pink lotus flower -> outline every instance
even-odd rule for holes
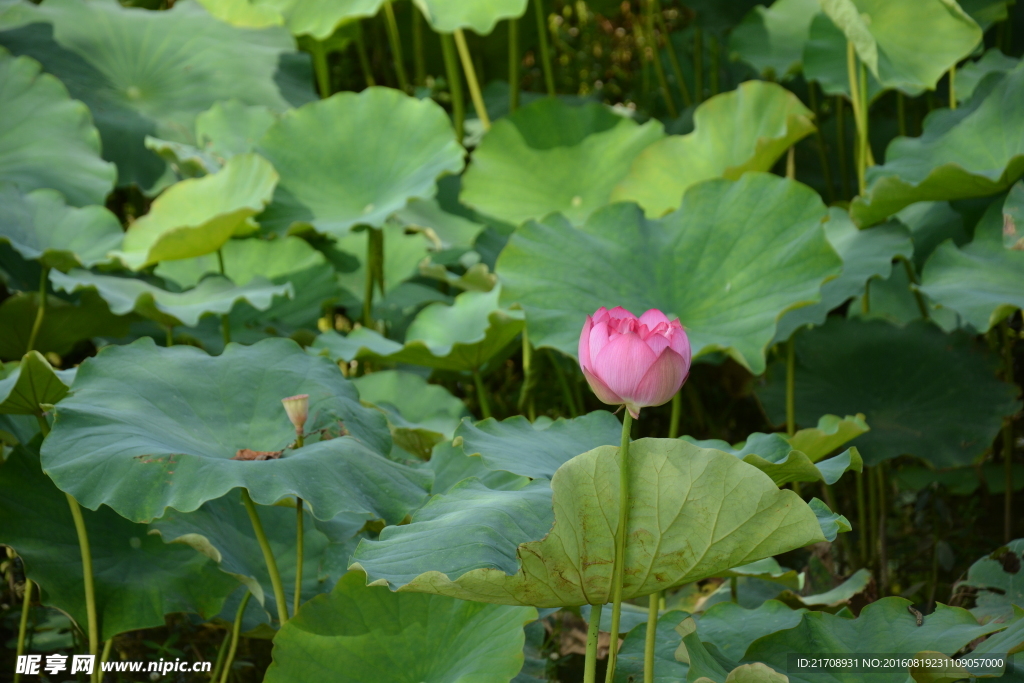
[[[649,309],[638,318],[620,306],[609,311],[601,306],[586,322],[581,333],[578,350],[579,362],[590,387],[602,402],[613,405],[624,405],[635,419],[642,407],[661,405],[669,401],[687,379],[691,361],[691,349],[687,336],[678,319],[670,320],[658,309]]]

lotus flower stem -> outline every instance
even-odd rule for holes
[[[603,610],[603,605],[592,605],[588,624],[583,683],[595,683],[596,675],[596,666],[601,614]]]
[[[231,630],[227,630],[219,648],[217,658],[211,671],[209,680],[212,682],[218,680],[231,638]]]
[[[392,4],[389,0],[385,0],[383,6],[386,22],[388,39],[391,49],[397,77],[399,89],[405,92],[409,92],[409,86],[407,74],[405,70],[401,44],[401,40],[399,31]]]
[[[367,256],[365,266],[365,284],[363,308],[363,325],[373,329],[372,307],[374,294],[374,285],[378,284],[382,297],[384,293],[384,241],[383,230],[378,228],[367,228]]]
[[[868,562],[867,510],[866,512],[863,472],[856,472],[855,474],[858,523],[858,536],[860,551],[861,566],[867,566]]]
[[[294,598],[292,614],[297,614],[301,603],[302,582],[303,574],[304,544],[304,500],[300,497],[296,497],[296,509],[297,513],[296,522],[296,572]]]
[[[547,93],[550,98],[556,96],[556,91],[551,60],[550,49],[548,39],[548,27],[544,7],[544,0],[534,0],[534,4],[538,33],[540,60],[543,71]]]
[[[720,48],[719,41],[716,35],[712,34],[709,37],[709,48],[711,63],[709,74],[711,97],[720,93]]]
[[[558,362],[558,360],[553,352],[549,352],[549,359],[554,369],[556,377],[562,391],[571,417],[576,417],[580,414],[564,371]]]
[[[310,52],[312,59],[316,80],[321,99],[327,99],[331,94],[329,64],[328,66],[326,49],[323,41],[312,39],[310,42]]]
[[[522,359],[524,378],[517,404],[517,408],[520,413],[527,412],[531,422],[535,420],[535,407],[532,394],[537,375],[533,372],[532,363],[532,349],[527,331],[524,329],[522,336]]]
[[[730,598],[731,602],[738,604],[738,577],[734,576],[729,578],[730,586]]]
[[[455,29],[453,35],[466,78],[472,101],[478,117],[485,132],[490,129],[491,123],[484,102],[468,46],[462,29]]]
[[[820,165],[824,181],[827,201],[830,205],[835,199],[835,190],[832,177],[831,168],[826,152],[826,148],[821,126],[821,117],[820,106],[817,94],[817,84],[812,80],[808,85],[809,100],[815,120],[815,135]]]
[[[231,335],[229,315],[227,314],[221,314],[221,322],[223,342],[226,347],[231,341]],[[216,253],[217,255],[220,276],[227,277],[226,272],[222,249],[218,249]]]
[[[681,409],[682,397],[681,395],[682,389],[673,396],[671,403],[671,411],[668,438],[673,439],[678,437],[681,414]]]
[[[786,347],[787,351],[786,370],[786,425],[787,435],[792,436],[796,432],[795,425],[795,346],[792,336],[787,342]]]
[[[355,41],[357,56],[367,87],[372,87],[376,85],[375,79],[373,76],[365,46],[362,29],[362,25],[360,22],[359,29],[356,33]]]
[[[482,416],[484,419],[492,417],[485,386],[480,373],[479,369],[473,369],[473,377],[477,394],[477,399]]]
[[[659,608],[661,600],[661,592],[658,591],[649,595],[648,615],[647,628],[645,640],[644,663],[644,683],[653,683],[655,674],[655,651],[658,619],[659,615]]]
[[[1007,544],[1013,539],[1013,496],[1014,486],[1013,463],[1013,442],[1014,434],[1012,418],[1008,417],[1004,420],[1003,431],[1003,455],[1005,471],[1004,508],[1004,539]],[[1016,335],[1005,318],[1001,323],[1003,339],[1004,381],[1014,383],[1014,360],[1013,351]]]
[[[858,188],[859,195],[865,195],[866,183],[865,175],[867,162],[864,150],[867,136],[867,123],[863,119],[863,110],[861,102],[862,96],[866,97],[866,91],[861,94],[858,74],[856,50],[852,41],[847,41],[847,59],[848,77],[851,96],[851,101],[855,119],[857,135],[857,153],[856,157]]]
[[[441,34],[440,39],[452,104],[453,122],[459,144],[463,143],[464,133],[465,105],[461,77],[459,73],[455,52],[454,40],[450,34]]]
[[[702,59],[703,55],[702,36],[702,32],[700,26],[695,26],[693,40],[693,65],[695,89],[695,102],[699,105],[703,100],[703,72]]]
[[[265,560],[270,578],[276,602],[279,621],[282,626],[289,620],[286,599],[280,574],[273,553],[259,517],[257,509],[247,490],[242,487],[241,492],[242,501],[250,518],[253,528]],[[233,654],[233,650],[229,657],[229,662]],[[240,620],[240,616],[236,621]]]
[[[693,100],[683,74],[681,66],[670,36],[667,26],[661,11],[660,3],[656,0],[654,0],[654,14],[659,30],[665,37],[666,45],[666,49],[673,72],[679,87],[684,108],[692,105]]]
[[[237,610],[235,620],[232,628],[230,645],[221,675],[220,683],[227,683],[231,670],[232,663],[236,653],[241,627],[243,617],[245,609],[251,596],[251,592],[246,591]]]
[[[949,68],[949,108],[954,111],[957,107],[957,99],[955,90],[956,68],[956,64],[955,64]]]
[[[835,96],[836,125],[837,151],[837,156],[840,172],[840,185],[843,199],[851,196],[846,149],[845,104],[841,96]]]
[[[170,347],[174,345],[173,326],[168,325],[165,331],[165,347]]]
[[[888,581],[887,540],[886,525],[887,499],[886,494],[887,482],[886,463],[882,462],[876,467],[878,484],[878,553],[879,575],[879,597],[885,597],[887,593]]]
[[[426,82],[426,67],[423,36],[423,18],[418,9],[413,5],[411,11],[411,16],[413,40],[414,82],[416,86],[424,86]]]
[[[606,683],[613,683],[616,667],[625,563],[626,537],[628,533],[629,483],[628,461],[629,455],[630,432],[632,424],[632,417],[627,409],[623,414],[623,424],[619,458],[620,479],[619,484],[619,517],[615,540],[615,551],[613,569],[613,591],[611,633]]]
[[[928,308],[924,299],[923,294],[915,287],[919,284],[912,265],[909,260],[901,256],[898,259],[902,260],[906,271],[911,290],[914,294],[918,309],[923,319],[928,320],[930,317]]]
[[[39,303],[28,342],[26,353],[33,350],[43,321],[45,316],[49,267],[43,266],[41,270],[39,293]]]
[[[645,7],[645,41],[649,43],[650,55],[669,115],[673,118],[678,118],[678,113],[668,83],[660,57],[659,47],[654,28],[654,0],[646,0]]]
[[[28,617],[30,611],[33,586],[33,582],[26,576],[25,580],[24,591],[22,606],[22,612],[20,616],[19,626],[17,642],[16,656],[20,658],[24,653],[27,629]],[[16,672],[14,676],[14,683],[18,683],[22,675]]]
[[[509,66],[509,108],[510,112],[515,112],[519,105],[519,69],[520,63],[518,29],[518,20],[512,17],[508,22]]]
[[[66,494],[67,499],[78,537],[82,562],[88,631],[89,653],[94,656],[98,654],[99,646],[99,635],[91,552],[87,531],[79,504],[70,494]],[[99,680],[98,672],[100,667],[95,667],[94,680]]]
[[[109,638],[105,643],[99,659],[99,663],[96,667],[100,672],[96,679],[101,682],[102,676],[102,665],[108,661],[113,644],[113,638]]]

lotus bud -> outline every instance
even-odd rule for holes
[[[620,307],[609,310],[602,307],[586,320],[579,340],[578,355],[581,368],[592,390],[602,402],[612,405],[625,405],[633,418],[637,418],[642,407],[663,405],[678,392],[688,376],[691,362],[691,350],[688,338],[678,319],[670,320],[658,309],[650,309],[638,317]]]
[[[301,439],[304,429],[305,423],[308,417],[309,399],[309,394],[302,394],[282,399],[282,403],[289,419],[295,428],[296,433]]]

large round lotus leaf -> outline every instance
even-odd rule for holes
[[[920,627],[908,608],[912,606],[911,601],[898,597],[887,597],[867,605],[855,619],[819,611],[804,612],[800,623],[792,628],[779,630],[756,640],[747,649],[743,657],[745,661],[766,663],[778,671],[787,671],[792,683],[817,683],[823,677],[821,673],[794,672],[787,667],[788,652],[806,653],[808,657],[836,657],[869,652],[879,656],[915,653],[925,650],[953,654],[976,638],[1000,629],[1002,625],[980,625],[969,611],[937,603],[934,612],[924,617]],[[885,683],[904,683],[908,677],[906,669],[896,669],[885,672],[833,671],[829,677],[837,683],[860,683],[868,678]]]
[[[71,99],[66,89],[55,77],[40,73],[40,65],[28,58],[15,58],[0,47],[0,181],[14,182],[25,192],[41,188],[54,188],[64,194],[72,205],[102,204],[116,177],[115,167],[100,158],[100,142],[87,108],[81,103]]]
[[[41,404],[55,404],[66,396],[76,370],[55,371],[38,351],[31,351],[25,355],[21,362],[13,369],[0,367],[0,414],[39,415],[42,411]]]
[[[825,415],[820,417],[815,427],[800,429],[786,439],[792,448],[804,452],[812,462],[817,462],[829,454],[870,429],[864,418],[863,414],[849,415],[841,418],[835,415]]]
[[[386,362],[405,363],[433,368],[460,371],[478,370],[507,348],[523,329],[523,314],[520,310],[499,308],[500,287],[489,292],[466,292],[457,296],[453,305],[435,303],[422,310],[407,329],[405,345],[386,338],[367,328],[360,328],[344,337],[330,330],[319,336],[312,346],[333,358],[348,361],[355,359],[369,359]]]
[[[469,478],[477,479],[488,488],[498,490],[520,489],[528,483],[528,479],[505,471],[489,469],[480,457],[466,455],[462,448],[454,446],[450,443],[439,443],[434,448],[427,466],[435,474],[431,493],[435,495],[449,492],[455,485]]]
[[[571,420],[562,418],[548,424],[532,423],[522,416],[515,416],[499,422],[491,418],[475,423],[465,421],[454,434],[461,439],[463,451],[468,455],[480,457],[486,467],[492,470],[502,470],[528,477],[550,479],[558,468],[575,456],[603,445],[614,445],[620,442],[622,428],[617,418],[605,411],[597,411]]]
[[[459,247],[471,247],[480,233],[484,230],[485,226],[461,216],[445,211],[435,199],[424,200],[412,199],[406,207],[395,214],[395,219],[408,229],[418,229],[423,231],[434,244],[434,248],[438,250]]]
[[[479,604],[438,596],[390,593],[387,589],[365,586],[362,574],[351,572],[341,579],[332,593],[312,599],[274,638],[273,662],[266,672],[266,683],[278,683],[324,679],[344,683],[507,683],[523,668],[524,625],[537,617],[536,611],[530,608]]]
[[[116,163],[119,185],[137,184],[149,189],[167,169],[164,162],[143,147],[146,135],[175,140],[192,128],[195,116],[220,100],[237,99],[246,104],[261,104],[279,112],[288,108],[274,80],[282,54],[294,51],[294,39],[282,28],[252,30],[236,28],[214,18],[195,2],[176,3],[170,10],[158,12],[123,6],[114,0],[57,0],[37,6],[24,2],[9,9],[0,28],[20,26],[0,34],[0,42],[15,53],[32,56],[66,85],[72,96],[85,102],[91,110],[103,140],[103,157]],[[53,166],[65,172],[63,151],[57,150]]]
[[[528,0],[413,0],[414,4],[422,11],[429,24],[436,32],[451,33],[458,29],[467,28],[480,35],[487,35],[493,30],[497,22],[503,19],[511,19],[520,17],[525,13]]]
[[[969,62],[958,68],[955,79],[955,91],[958,102],[962,102],[970,99],[978,85],[990,73],[1005,73],[1011,71],[1019,64],[1020,60],[1006,56],[999,48],[991,48],[977,61]]]
[[[977,88],[969,101],[956,110],[941,109],[931,113],[925,121],[922,135],[915,138],[895,138],[886,151],[886,164],[868,169],[868,186],[866,195],[855,199],[851,205],[851,217],[861,226],[873,224],[917,201],[950,200],[993,195],[1010,187],[1024,172],[1024,118],[1018,115],[1024,106],[1024,66],[1019,66],[1004,75],[989,75]]]
[[[939,468],[967,465],[988,449],[1001,426],[1003,416],[1013,414],[1020,406],[1014,387],[995,378],[998,359],[976,345],[971,337],[963,333],[946,334],[929,323],[916,321],[901,328],[882,321],[863,322],[855,319],[830,318],[823,326],[803,332],[795,338],[796,369],[795,382],[796,423],[806,425],[816,423],[821,413],[844,414],[863,413],[871,430],[849,443],[858,448],[866,464],[872,465],[904,454],[917,455]],[[780,361],[768,369],[767,382],[756,390],[772,421],[785,422],[785,364]]]
[[[61,194],[54,190],[43,189],[24,194],[13,184],[0,182],[0,241],[7,241],[24,259],[37,260],[45,266],[58,269],[65,272],[77,266],[90,266],[107,260],[108,252],[119,247],[124,234],[116,217],[102,205],[74,208],[66,205]]]
[[[99,296],[90,292],[85,292],[76,304],[51,296],[47,296],[45,315],[34,344],[34,349],[43,353],[67,354],[80,341],[94,337],[103,336],[113,338],[123,337],[129,334],[129,323],[127,319],[113,315]],[[20,359],[26,352],[32,328],[37,317],[40,298],[37,293],[10,296],[0,304],[0,357],[3,361]]]
[[[774,336],[777,320],[788,309],[818,301],[822,282],[838,274],[842,263],[829,243],[820,224],[827,212],[818,195],[804,185],[768,174],[749,173],[738,181],[716,180],[698,184],[686,192],[681,209],[659,220],[646,220],[636,205],[607,206],[578,229],[557,216],[518,227],[499,257],[496,270],[503,283],[502,300],[523,305],[532,344],[553,347],[571,356],[577,353],[579,333],[586,317],[600,306],[622,306],[638,314],[652,307],[678,317],[687,331],[695,356],[722,350],[756,373],[763,371],[765,348]]]
[[[847,38],[825,13],[819,11],[811,20],[808,38],[804,46],[803,57],[803,74],[806,80],[817,82],[826,95],[841,95],[850,100],[849,72],[848,65]],[[867,89],[869,102],[873,102],[884,90],[872,72],[867,71]]]
[[[357,225],[382,226],[388,217],[405,206],[409,199],[434,197],[438,176],[462,171],[464,150],[457,142],[450,120],[442,108],[431,100],[417,100],[391,88],[373,87],[358,93],[341,93],[287,113],[267,133],[257,150],[271,161],[282,177],[273,202],[259,220],[267,228],[282,233],[295,224],[310,225],[317,231],[340,237]]]
[[[108,508],[82,511],[90,542],[101,640],[129,631],[164,626],[164,614],[195,611],[207,619],[215,615],[237,582],[217,570],[214,563],[187,547],[166,545],[150,534],[148,526],[130,522]],[[82,628],[87,624],[80,549],[73,519],[65,495],[41,472],[36,447],[18,446],[0,467],[0,542],[15,549],[25,562],[26,575],[40,585],[43,605],[53,606],[70,615]]]
[[[596,103],[575,108],[553,97],[537,101],[496,122],[473,153],[472,162],[464,177],[460,200],[482,214],[513,224],[530,219],[539,219],[553,212],[561,212],[574,223],[582,223],[596,210],[609,203],[616,183],[626,175],[634,158],[643,150],[664,137],[662,126],[655,119],[641,126]]]
[[[908,229],[896,221],[864,230],[858,229],[851,221],[846,211],[840,208],[830,208],[825,230],[828,240],[843,261],[842,271],[838,277],[824,283],[821,288],[821,298],[819,302],[788,311],[779,320],[774,341],[781,342],[788,340],[794,331],[802,326],[819,325],[825,322],[829,312],[852,297],[863,293],[866,282],[875,277],[887,278],[891,272],[893,259],[899,256],[910,258],[915,249]]]
[[[548,607],[606,603],[611,599],[615,528],[618,520],[619,448],[603,446],[573,458],[558,469],[550,483],[540,478],[518,491],[492,491],[473,479],[463,482],[417,511],[410,525],[384,528],[378,541],[361,541],[352,560],[376,582],[389,584],[401,591],[429,592],[480,601]],[[629,599],[710,576],[724,570],[825,539],[815,511],[791,491],[778,489],[765,474],[730,455],[673,439],[641,439],[630,446],[628,471],[631,494],[623,598]]]
[[[802,620],[802,614],[807,611],[803,609],[795,610],[776,600],[768,600],[755,609],[746,609],[735,603],[727,602],[715,604],[703,614],[697,624],[697,634],[701,642],[714,645],[725,658],[732,661],[740,661],[749,646],[758,639],[771,633],[796,627]]]
[[[1000,205],[996,201],[975,229],[975,238],[971,243],[958,248],[951,239],[942,243],[929,258],[923,271],[920,289],[937,304],[955,311],[979,332],[984,333],[1024,305],[1024,251],[1008,249],[1003,246],[1003,218]]]
[[[71,293],[86,289],[94,289],[108,305],[112,313],[120,315],[136,312],[165,326],[197,326],[201,317],[214,314],[223,315],[231,312],[235,305],[242,301],[259,310],[267,310],[276,298],[292,296],[294,290],[290,284],[274,285],[261,276],[240,287],[224,277],[214,276],[205,279],[194,288],[183,292],[171,292],[142,280],[112,275],[104,275],[77,269],[67,274],[52,272],[49,278],[55,290]]]
[[[697,182],[718,177],[737,179],[747,171],[768,171],[791,146],[815,130],[811,120],[812,114],[795,95],[777,84],[760,81],[747,81],[734,90],[709,99],[694,112],[694,131],[684,136],[670,136],[650,146],[635,159],[629,172],[617,185],[612,193],[612,201],[634,201],[640,204],[651,218],[660,216],[679,207],[686,190]]]
[[[168,543],[186,544],[212,559],[220,569],[244,584],[268,614],[277,616],[277,609],[272,585],[261,548],[253,530],[251,522],[239,496],[234,492],[216,500],[207,502],[195,512],[183,513],[172,510],[149,526]],[[271,506],[259,508],[260,519],[282,578],[289,612],[293,606],[296,568],[296,511],[293,507]],[[303,541],[304,552],[302,595],[305,600],[332,589],[339,576],[324,572],[321,565],[331,541],[316,525],[311,515],[305,513]]]
[[[969,55],[982,40],[982,31],[975,21],[954,2],[947,0],[821,0],[822,9],[853,44],[858,56],[885,89],[896,88],[915,94],[923,90],[934,90],[938,81],[950,68]]]
[[[758,5],[730,32],[729,47],[731,54],[754,67],[760,74],[780,80],[800,70],[804,46],[809,36],[811,21],[821,8],[820,0],[777,0],[768,7]]]
[[[424,501],[430,476],[384,459],[391,445],[383,415],[359,405],[356,391],[331,361],[306,354],[290,339],[267,339],[248,347],[230,343],[222,355],[214,358],[192,347],[159,348],[147,337],[129,345],[107,347],[81,365],[73,387],[74,395],[58,404],[54,426],[43,447],[43,467],[56,483],[92,510],[105,503],[127,518],[140,521],[161,517],[168,507],[187,513],[235,488],[245,487],[255,501],[267,505],[296,494],[306,500],[317,519],[330,519],[342,512],[365,513],[395,523]],[[294,441],[294,430],[281,405],[281,398],[303,393],[310,394],[307,446],[275,455]],[[244,449],[270,454],[266,460],[245,459]],[[345,430],[349,436],[329,438]]]
[[[987,620],[1010,621],[1014,615],[1013,606],[1024,609],[1024,539],[1017,539],[974,562],[968,571],[967,578],[959,585],[976,589],[975,607],[971,611],[980,619]]]
[[[271,199],[278,176],[273,167],[258,154],[247,154],[232,157],[218,173],[204,177],[185,180],[173,185],[153,202],[148,213],[136,220],[124,236],[122,250],[114,254],[130,268],[137,270],[162,261],[190,258],[215,252],[234,235],[250,233],[254,227],[251,218],[262,210]]]
[[[215,17],[236,26],[254,28],[284,25],[296,36],[307,35],[322,41],[330,37],[338,26],[346,22],[376,15],[385,0],[198,0]]]

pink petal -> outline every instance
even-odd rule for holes
[[[653,334],[643,341],[646,343],[656,355],[660,355],[664,349],[670,346],[670,340],[661,334]]]
[[[634,396],[639,383],[653,363],[657,360],[657,356],[640,337],[633,333],[626,333],[614,338],[596,355],[592,354],[593,372],[617,395],[625,398]]]
[[[607,321],[609,317],[608,312],[606,308],[602,306],[596,310],[592,317],[594,322],[598,322]]]
[[[608,388],[606,384],[599,379],[599,378],[584,367],[583,372],[587,381],[595,395],[604,403],[611,405],[622,405],[623,399],[618,396]]]
[[[609,317],[616,319],[629,319],[636,320],[636,316],[626,309],[620,306],[618,306],[608,311]]]
[[[678,329],[672,329],[669,334],[669,345],[681,356],[686,360],[689,365],[692,356],[690,343],[684,329],[680,328]]]
[[[687,377],[689,369],[689,363],[671,348],[666,348],[647,371],[637,387],[636,391],[628,396],[627,407],[630,402],[638,407],[655,406],[661,405],[669,401],[674,394],[678,392]]]
[[[589,341],[591,332],[593,325],[593,320],[588,315],[580,335],[578,346],[578,359],[581,367],[586,367],[590,366]]]
[[[646,325],[650,328],[654,328],[660,323],[668,323],[669,321],[666,315],[660,310],[652,308],[644,312],[639,318],[640,322]]]
[[[588,354],[589,362],[586,367],[591,370],[595,368],[594,361],[598,354],[610,341],[610,333],[608,323],[604,322],[596,323],[590,333]]]

